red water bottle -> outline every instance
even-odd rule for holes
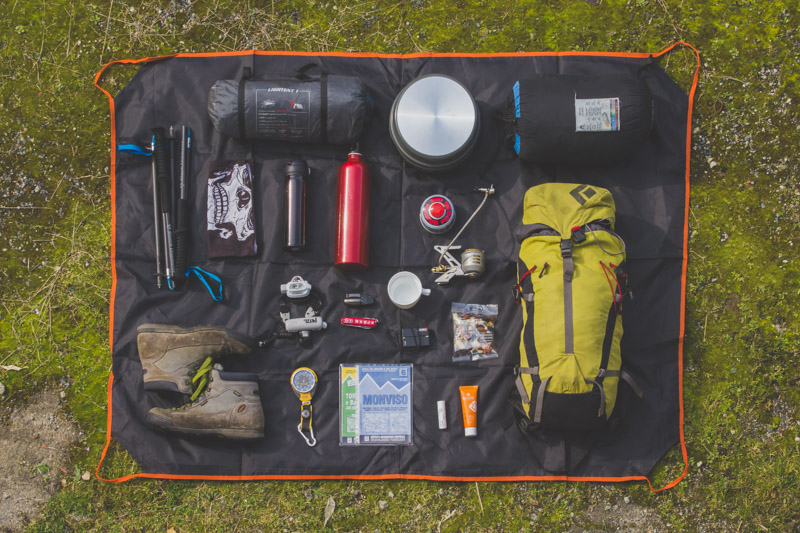
[[[369,212],[370,179],[368,167],[364,163],[360,153],[355,151],[349,153],[347,161],[339,167],[338,183],[337,232],[335,266],[340,269],[354,271],[368,268]]]

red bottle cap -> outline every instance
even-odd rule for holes
[[[420,220],[423,228],[432,233],[437,234],[446,232],[452,227],[455,221],[455,212],[453,204],[448,198],[442,195],[434,195],[427,198],[422,204],[420,211]]]

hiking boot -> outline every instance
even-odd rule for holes
[[[195,436],[213,436],[234,439],[255,439],[264,437],[264,418],[256,374],[224,372],[219,364],[212,366],[210,358],[205,361],[196,374],[194,384],[196,389],[189,403],[181,407],[169,409],[152,408],[146,417],[149,424],[166,431]]]
[[[206,358],[211,357],[215,360],[226,355],[247,354],[252,350],[247,338],[232,333],[222,328],[207,326],[184,328],[172,325],[156,324],[143,324],[138,327],[137,345],[143,369],[145,390],[162,390],[179,392],[185,394],[192,394],[191,379],[193,374],[200,366]]]

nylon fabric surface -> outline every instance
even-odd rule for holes
[[[620,397],[617,406],[627,415],[621,428],[599,440],[570,477],[617,478],[644,476],[680,437],[680,348],[686,173],[688,97],[651,58],[584,55],[475,57],[469,56],[388,57],[333,55],[312,58],[328,73],[361,77],[367,85],[375,107],[361,139],[360,150],[371,172],[370,269],[349,275],[333,269],[337,170],[348,152],[342,147],[265,142],[241,142],[216,134],[206,111],[207,92],[217,79],[238,79],[244,66],[252,67],[254,79],[291,75],[309,62],[309,56],[288,54],[175,57],[146,63],[113,101],[116,138],[149,142],[151,127],[186,124],[193,130],[190,263],[222,276],[226,298],[216,304],[198,283],[176,292],[155,289],[150,160],[130,154],[117,153],[115,171],[115,286],[112,331],[111,435],[131,453],[145,473],[168,476],[356,476],[478,479],[552,477],[537,464],[524,437],[516,430],[508,396],[514,385],[513,368],[518,362],[522,312],[513,300],[518,250],[515,237],[522,219],[522,199],[527,188],[548,181],[584,183],[610,189],[617,204],[616,230],[627,243],[628,275],[635,298],[626,305],[622,350],[626,365],[644,391],[644,399]],[[247,443],[185,438],[156,432],[144,422],[150,407],[175,405],[174,398],[144,392],[136,344],[136,326],[150,321],[187,326],[211,323],[259,339],[278,322],[279,285],[299,274],[312,283],[323,299],[321,314],[330,325],[324,333],[314,333],[310,349],[285,340],[247,355],[222,359],[226,371],[257,373],[265,416],[265,439]],[[654,98],[653,132],[633,158],[611,164],[535,165],[513,158],[494,113],[502,110],[520,73],[595,75],[631,74],[640,71]],[[433,177],[404,164],[391,141],[388,128],[389,108],[399,91],[416,77],[432,73],[448,74],[463,83],[477,101],[482,125],[477,147],[464,165]],[[338,365],[344,363],[401,363],[414,363],[414,445],[405,447],[340,447],[338,443]],[[208,260],[205,237],[206,181],[214,160],[253,160],[253,194],[258,253],[253,259]],[[487,272],[477,280],[458,278],[439,288],[430,269],[439,259],[432,246],[448,243],[452,235],[435,236],[423,231],[418,220],[419,205],[428,195],[444,194],[454,201],[458,228],[483,198],[472,187],[494,184],[497,191],[457,243],[487,250]],[[499,305],[495,336],[498,359],[464,363],[451,363],[453,329],[449,311],[451,301]],[[297,254],[282,250],[284,162],[304,158],[312,169],[307,184],[307,250]],[[289,374],[299,366],[313,367],[320,380],[313,402],[317,447],[307,447],[296,430],[300,404],[289,386]],[[385,284],[400,269],[414,271],[432,292],[411,310],[398,310],[388,299]],[[464,438],[458,386],[479,384],[478,438]],[[418,353],[400,351],[389,334],[403,327],[429,327],[433,333],[431,348]],[[357,313],[341,304],[346,292],[362,292],[376,297],[376,305]],[[355,315],[377,317],[382,325],[371,331],[341,327],[340,316]],[[436,400],[446,400],[449,428],[438,430]]]

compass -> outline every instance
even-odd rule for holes
[[[313,370],[307,367],[302,367],[295,370],[292,374],[290,380],[292,388],[301,401],[310,401],[316,389],[318,377]]]
[[[312,410],[311,399],[316,389],[318,380],[317,376],[313,370],[307,367],[300,367],[293,372],[290,379],[290,383],[293,390],[301,402],[301,411],[300,422],[296,428],[309,446],[314,446],[316,442],[312,426]],[[311,437],[306,435],[307,431]]]

